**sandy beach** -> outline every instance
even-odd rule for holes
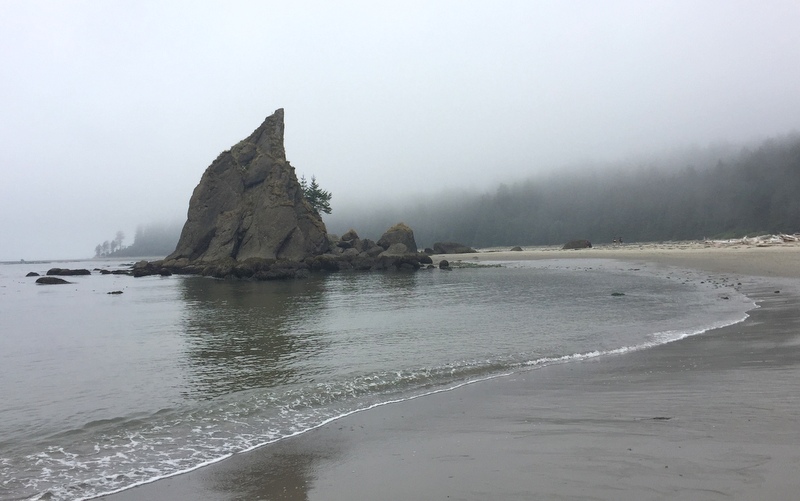
[[[187,474],[172,477],[103,498],[112,501],[149,500],[341,500],[364,499],[397,500],[719,500],[795,500],[800,489],[800,403],[797,390],[800,363],[800,244],[761,247],[742,245],[712,246],[699,242],[595,247],[574,251],[545,248],[443,256],[452,261],[478,262],[535,259],[600,258],[699,269],[738,288],[759,304],[744,322],[639,352],[539,368],[353,414],[306,433],[231,458]]]

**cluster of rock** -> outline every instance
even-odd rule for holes
[[[340,237],[333,235],[327,235],[329,250],[324,253],[307,256],[300,260],[251,257],[241,260],[230,258],[211,260],[191,260],[185,257],[173,258],[152,262],[142,261],[134,264],[132,273],[134,277],[153,275],[192,274],[222,278],[237,278],[261,280],[270,280],[307,277],[313,271],[344,271],[348,270],[371,271],[384,271],[417,270],[424,266],[433,267],[431,256],[418,252],[412,229],[403,223],[398,223],[387,230],[377,242],[359,237],[355,230],[350,230]]]
[[[429,256],[418,253],[412,230],[402,222],[390,228],[377,242],[360,238],[353,229],[339,237],[329,235],[319,214],[306,200],[293,168],[286,159],[284,145],[284,113],[281,108],[271,115],[249,136],[218,156],[206,170],[194,191],[189,204],[188,216],[175,251],[163,260],[151,262],[144,261],[134,264],[132,276],[194,274],[221,278],[232,277],[265,280],[301,277],[314,271],[363,270],[414,270],[433,262]]]

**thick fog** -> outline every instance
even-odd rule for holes
[[[278,107],[286,109],[286,155],[300,174],[312,175],[333,194],[332,209],[390,201],[437,190],[477,189],[586,161],[598,163],[671,148],[720,142],[747,142],[795,130],[800,126],[800,4],[796,1],[520,1],[304,2],[56,0],[0,2],[0,170],[0,260],[91,257],[97,244],[123,230],[131,241],[137,224],[184,219],[193,188],[215,156],[245,137]]]

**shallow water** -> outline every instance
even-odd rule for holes
[[[359,409],[549,363],[564,363],[640,349],[742,320],[753,303],[720,277],[708,277],[681,270],[636,268],[612,260],[509,262],[505,267],[422,271],[414,273],[339,273],[286,282],[223,281],[197,277],[132,277],[111,275],[68,277],[72,285],[38,286],[24,274],[56,267],[118,267],[119,262],[0,264],[0,498],[84,499],[174,474],[308,429]]]

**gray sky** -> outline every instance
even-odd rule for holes
[[[334,193],[333,206],[371,201],[376,195],[390,199],[452,187],[487,187],[580,160],[607,161],[661,148],[724,141],[746,141],[789,132],[800,128],[800,3],[795,0],[717,1],[486,1],[324,2],[0,0],[0,260],[91,257],[95,245],[123,230],[131,243],[136,224],[185,218],[191,192],[215,156],[249,134],[276,108],[286,108],[286,155],[300,174],[315,174],[322,187]]]

